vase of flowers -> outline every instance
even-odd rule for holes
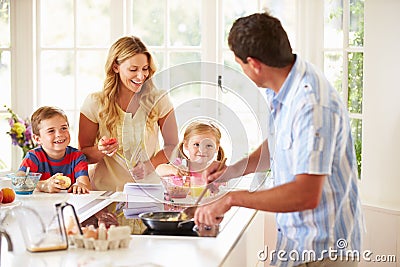
[[[6,133],[11,137],[12,144],[18,146],[22,149],[23,153],[23,159],[28,151],[36,147],[36,146],[33,140],[32,133],[31,125],[28,119],[22,120],[18,115],[13,112],[13,110],[5,106],[10,114],[11,116],[9,119],[10,130]]]

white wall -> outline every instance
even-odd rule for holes
[[[400,0],[365,0],[365,18],[364,71],[363,127],[363,171],[360,185],[364,207],[364,212],[366,227],[364,238],[363,250],[369,249],[376,255],[396,255],[398,263],[382,263],[381,266],[400,266],[399,260],[400,256],[400,175],[399,171],[400,165],[400,86],[397,78],[400,74],[400,56],[399,52],[400,40],[400,20],[397,15],[400,8]],[[368,262],[362,261],[359,267],[376,266],[376,262]],[[386,227],[381,227],[383,222]]]
[[[400,72],[400,21],[398,13],[400,9],[400,0],[365,0],[365,13],[364,78],[363,119],[363,170],[361,188],[363,203],[378,207],[400,211],[400,107],[400,84],[399,80]]]

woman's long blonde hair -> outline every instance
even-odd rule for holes
[[[146,80],[146,84],[142,88],[141,92],[145,90],[152,90],[153,86],[151,79],[157,69],[154,62],[152,56],[142,41],[138,37],[132,36],[119,38],[110,48],[105,66],[105,71],[106,77],[103,86],[103,90],[96,95],[101,104],[101,108],[99,114],[100,119],[105,122],[106,128],[111,135],[112,136],[116,136],[116,125],[122,123],[118,107],[117,98],[120,90],[119,81],[119,74],[114,71],[113,66],[115,63],[119,65],[126,60],[138,54],[143,54],[147,56],[149,67],[149,75]],[[148,111],[148,119],[145,125],[149,125],[156,117],[157,110],[153,109]]]
[[[185,130],[183,140],[179,143],[178,148],[178,152],[179,150],[180,157],[184,158],[188,160],[188,158],[183,149],[184,147],[184,143],[189,141],[189,139],[193,136],[197,135],[201,135],[210,133],[215,137],[218,148],[217,160],[220,161],[224,159],[225,155],[224,151],[220,144],[221,134],[221,132],[218,127],[212,124],[213,123],[209,123],[198,121],[194,121],[187,126]]]

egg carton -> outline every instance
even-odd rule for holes
[[[129,226],[112,226],[104,233],[99,232],[98,236],[98,240],[93,237],[83,237],[85,236],[80,234],[70,235],[69,238],[70,244],[78,248],[82,248],[90,250],[103,251],[112,250],[120,248],[128,248],[131,240],[130,234],[131,230]]]

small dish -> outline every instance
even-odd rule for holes
[[[7,174],[6,176],[11,179],[12,185],[12,187],[17,195],[28,195],[32,194],[35,189],[37,184],[39,181],[42,174],[40,173],[36,173],[30,172],[25,175],[19,175],[15,173]]]
[[[7,204],[0,203],[0,209],[4,210],[13,208],[18,206],[22,204],[22,202],[18,200],[15,200],[11,203],[5,203]]]

